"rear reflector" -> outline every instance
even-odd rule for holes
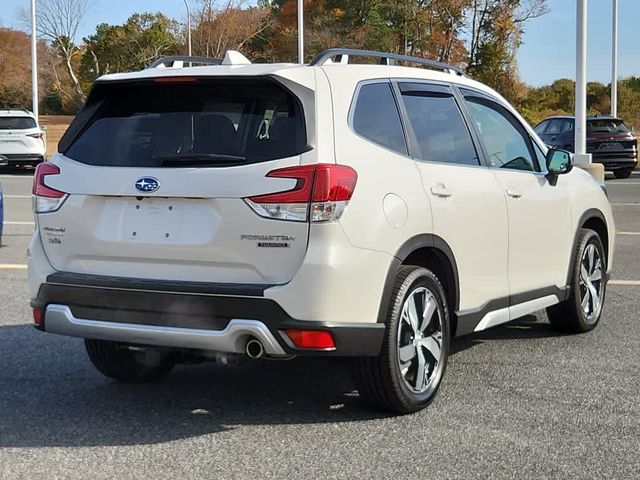
[[[41,308],[33,308],[33,320],[35,325],[38,326],[42,326],[43,324],[43,312]]]
[[[321,222],[334,221],[340,218],[354,191],[357,180],[357,172],[349,166],[330,164],[317,164],[283,168],[268,172],[267,177],[278,178],[287,178],[297,180],[296,185],[290,190],[249,197],[246,201],[256,213],[263,217],[284,220]]]
[[[287,329],[286,333],[296,348],[323,350],[331,350],[335,349],[335,345],[334,340],[330,332],[318,330],[309,330]]]
[[[46,213],[55,211],[60,207],[66,198],[67,194],[63,192],[47,186],[45,182],[46,177],[60,174],[59,166],[46,162],[38,164],[34,176],[33,187],[32,192],[34,196],[34,213]]]

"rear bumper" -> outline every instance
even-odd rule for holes
[[[234,353],[243,353],[247,341],[252,337],[261,340],[267,354],[274,357],[295,355],[374,356],[379,353],[385,330],[384,323],[353,324],[301,321],[290,317],[275,301],[262,297],[253,285],[248,287],[253,296],[246,296],[239,290],[233,294],[211,284],[208,293],[189,283],[167,292],[166,285],[158,285],[159,289],[153,291],[148,284],[139,289],[134,286],[106,286],[104,276],[94,281],[87,275],[83,280],[84,284],[79,285],[77,276],[72,275],[65,278],[64,274],[54,274],[40,288],[36,299],[31,302],[32,307],[43,309],[44,315],[42,330],[63,335],[183,349],[194,349]],[[323,330],[331,332],[335,343],[335,349],[328,351],[297,349],[283,332],[287,329]]]
[[[31,163],[40,163],[44,161],[44,155],[36,153],[25,153],[23,154],[2,154],[3,157],[7,158],[9,164],[13,164],[26,163],[24,162]]]
[[[274,356],[284,356],[287,355],[263,323],[253,320],[232,319],[223,330],[167,327],[156,325],[148,325],[112,322],[76,318],[69,306],[52,304],[47,306],[45,318],[46,324],[46,331],[69,336],[116,341],[137,344],[239,353],[243,352],[248,338],[256,338],[261,342],[267,355]]]
[[[592,153],[592,162],[597,163],[603,164],[606,170],[610,170],[631,168],[635,168],[637,164],[637,158],[634,156],[610,156],[599,154]]]

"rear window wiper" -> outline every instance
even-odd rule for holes
[[[223,154],[205,154],[190,153],[186,154],[182,154],[155,156],[151,158],[158,162],[161,167],[183,167],[185,168],[197,166],[205,166],[210,165],[214,166],[225,165],[232,165],[245,163],[246,158],[242,156]]]

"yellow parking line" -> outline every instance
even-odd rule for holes
[[[26,270],[28,265],[24,264],[0,264],[0,270]]]
[[[640,281],[636,280],[611,280],[607,283],[610,285],[631,286],[640,286]]]

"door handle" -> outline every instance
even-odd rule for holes
[[[432,194],[438,197],[446,198],[451,196],[452,194],[446,187],[443,183],[437,183],[437,184],[430,187],[430,190]]]
[[[523,196],[520,192],[514,189],[510,188],[509,187],[506,191],[506,194],[511,197],[514,198],[519,198]]]

